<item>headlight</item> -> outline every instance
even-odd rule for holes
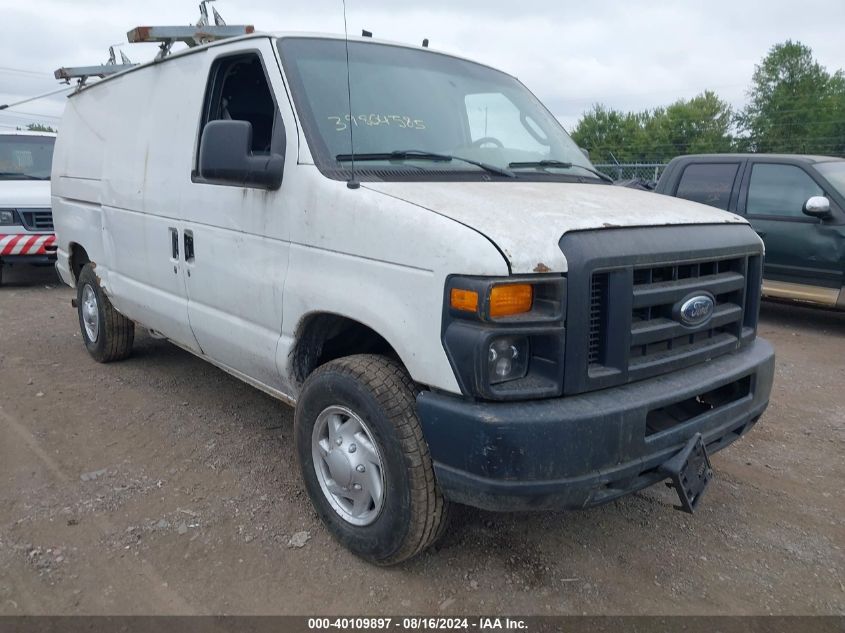
[[[13,210],[0,210],[0,226],[18,225],[18,222],[16,212]]]
[[[491,340],[488,351],[488,373],[490,384],[496,384],[522,378],[527,374],[529,354],[529,343],[527,337],[502,337]]]
[[[446,283],[442,338],[444,347],[462,391],[466,395],[492,400],[513,400],[560,396],[563,388],[564,346],[564,318],[566,302],[566,279],[560,275],[547,274],[501,278],[452,276]]]

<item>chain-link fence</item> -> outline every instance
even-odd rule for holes
[[[659,178],[666,164],[662,163],[606,163],[604,164],[595,164],[596,168],[618,181],[622,180],[639,179],[648,182],[656,182]]]

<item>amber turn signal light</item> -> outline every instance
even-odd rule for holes
[[[477,312],[478,308],[479,297],[477,292],[455,288],[451,290],[450,297],[450,304],[453,309],[466,312]]]
[[[508,316],[529,312],[533,304],[533,287],[529,284],[508,284],[494,286],[490,293],[490,302],[489,313],[492,318]]]

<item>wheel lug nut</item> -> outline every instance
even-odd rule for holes
[[[365,471],[365,467],[363,464],[359,464],[356,468],[356,471],[360,473],[364,473]]]
[[[343,439],[341,438],[337,438],[336,441],[336,445],[341,446],[343,442]]]
[[[355,491],[360,491],[362,488],[361,484],[356,483],[354,484],[353,485],[353,489],[357,490]]]
[[[349,453],[355,453],[357,449],[357,446],[353,443],[349,445],[348,450]]]

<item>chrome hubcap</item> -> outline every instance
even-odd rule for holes
[[[360,417],[350,410],[339,406],[332,406],[325,409],[317,418],[312,435],[312,456],[318,481],[324,494],[337,514],[346,521],[356,526],[365,526],[376,520],[382,507],[384,498],[384,484],[382,464],[379,451],[367,426]]]
[[[85,331],[88,338],[92,343],[96,342],[98,338],[99,328],[98,309],[96,293],[90,285],[87,284],[83,287],[81,308],[82,318]]]

